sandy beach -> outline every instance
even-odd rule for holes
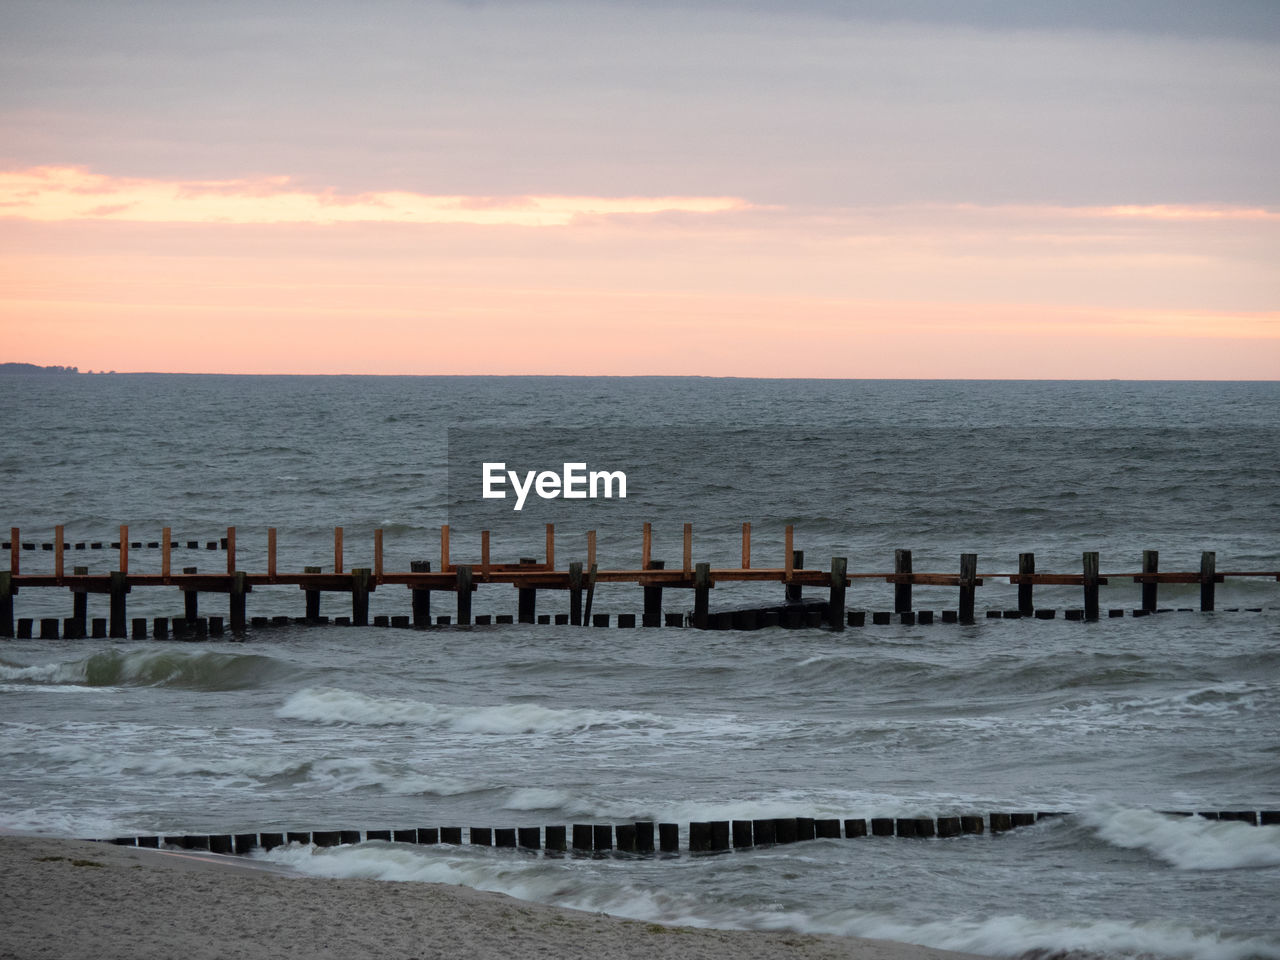
[[[968,955],[875,940],[765,932],[728,931],[665,926],[546,906],[458,886],[359,880],[327,880],[286,875],[243,860],[40,837],[4,836],[0,838],[0,957],[5,960],[99,958],[177,958],[395,958],[583,958],[695,958],[701,960],[778,960],[782,958],[857,958],[861,960],[957,960]]]

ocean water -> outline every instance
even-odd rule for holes
[[[896,939],[1013,958],[1034,951],[1230,960],[1280,956],[1280,828],[1164,816],[1159,810],[1280,809],[1280,582],[1232,579],[1218,588],[1218,611],[1079,622],[978,619],[978,623],[754,632],[506,626],[427,630],[286,626],[213,642],[0,640],[0,827],[75,836],[706,820],[792,816],[873,817],[1049,810],[1073,813],[1005,834],[938,840],[823,840],[708,856],[551,858],[514,850],[373,843],[322,850],[295,844],[267,855],[308,874],[459,883],[541,901],[668,923],[831,932]],[[978,610],[1014,606],[1014,588],[993,580],[1034,550],[1039,571],[1078,572],[1083,551],[1099,550],[1104,573],[1136,572],[1143,549],[1159,549],[1161,570],[1198,570],[1201,550],[1216,550],[1218,570],[1280,570],[1280,385],[1259,383],[875,382],[569,378],[346,378],[131,375],[0,378],[11,430],[0,457],[6,517],[25,540],[112,540],[123,522],[134,540],[212,540],[236,525],[240,569],[262,569],[267,526],[278,528],[280,569],[331,563],[333,526],[344,526],[346,566],[371,565],[373,529],[384,529],[387,569],[440,556],[439,525],[450,522],[453,560],[478,559],[480,526],[492,529],[494,560],[541,555],[543,522],[556,522],[558,566],[585,557],[585,531],[597,530],[602,567],[638,565],[641,521],[653,522],[655,555],[678,563],[683,523],[694,523],[695,559],[737,566],[743,520],[753,523],[753,565],[780,565],[785,524],[813,567],[844,555],[851,571],[891,570],[894,548],[912,548],[916,571],[954,572],[961,552],[979,553]],[[531,502],[528,514],[479,497],[477,455],[540,468],[565,455],[627,470],[627,502]],[[25,589],[16,599],[17,616],[70,616],[65,591]],[[250,615],[302,614],[298,589],[256,588]],[[181,614],[177,590],[134,590],[130,616]],[[861,580],[848,592],[850,608],[891,610],[892,586]],[[610,584],[596,593],[596,611],[639,613],[639,590]],[[718,586],[714,606],[776,597],[779,586]],[[1103,608],[1137,607],[1139,586],[1116,576],[1102,589]],[[371,613],[408,614],[408,591],[384,586],[373,595]],[[475,612],[515,613],[511,588],[482,587]],[[917,609],[955,608],[953,588],[915,588]],[[1161,586],[1161,607],[1197,607],[1199,586]],[[1043,587],[1037,606],[1080,607],[1079,587]],[[182,549],[173,564],[217,570],[224,554]],[[67,562],[110,570],[111,551],[72,551]],[[131,570],[159,569],[157,550],[132,552]],[[52,568],[51,553],[23,552],[25,572]],[[540,594],[539,613],[567,611],[566,598]],[[226,614],[226,598],[201,595],[202,613]],[[667,590],[666,610],[686,610],[690,598]],[[433,594],[433,613],[450,613],[451,595]],[[90,598],[90,616],[105,616],[105,598]],[[322,613],[350,613],[330,594]]]

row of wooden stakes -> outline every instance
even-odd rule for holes
[[[993,812],[987,815],[889,818],[812,818],[804,817],[690,822],[685,833],[687,850],[692,853],[716,852],[824,839],[856,839],[869,837],[948,838],[1010,831],[1049,818],[1071,815],[1063,812]],[[550,852],[646,854],[680,852],[680,825],[639,821],[631,823],[509,828],[473,827],[467,830],[467,841],[474,846],[503,847]],[[294,843],[330,847],[376,841],[421,845],[463,845],[462,826],[379,830],[341,830],[119,837],[106,842],[120,845],[155,848],[163,846],[225,854],[246,854]],[[1194,813],[1178,811],[1166,815],[1244,822],[1253,825],[1280,825],[1280,811],[1214,811]]]

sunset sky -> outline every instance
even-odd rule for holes
[[[739,0],[246,2],[5,0],[0,22],[0,359],[124,371],[456,374],[679,374],[810,377],[1280,379],[1280,4],[1272,0],[898,0]]]

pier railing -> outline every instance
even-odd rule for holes
[[[600,568],[594,530],[586,533],[585,559],[557,567],[555,525],[546,525],[544,556],[497,563],[491,557],[489,531],[480,531],[480,563],[457,563],[451,556],[451,528],[441,527],[439,567],[433,571],[431,560],[412,560],[409,571],[385,569],[382,529],[373,532],[373,567],[344,568],[344,528],[334,527],[332,567],[307,566],[299,573],[277,569],[277,528],[267,528],[266,570],[251,572],[237,569],[237,529],[230,526],[219,540],[175,540],[167,526],[155,541],[130,541],[128,526],[120,526],[117,541],[68,541],[58,525],[51,541],[23,541],[16,526],[3,546],[9,556],[9,570],[0,572],[0,636],[33,636],[35,621],[14,617],[14,597],[24,588],[63,588],[73,595],[72,617],[40,619],[40,637],[129,636],[148,636],[146,620],[127,621],[126,597],[134,588],[176,587],[184,597],[184,617],[172,619],[175,634],[211,634],[280,622],[328,622],[319,612],[321,593],[350,594],[352,615],[334,620],[360,626],[369,625],[369,595],[380,587],[401,586],[410,590],[410,615],[374,618],[374,625],[409,627],[494,623],[492,615],[472,615],[472,594],[483,585],[509,585],[517,590],[517,614],[497,616],[495,622],[609,626],[610,614],[591,613],[597,583],[632,584],[643,592],[642,626],[692,626],[700,628],[747,629],[774,626],[827,626],[836,630],[873,623],[934,623],[934,611],[914,609],[913,586],[944,586],[958,589],[957,608],[941,611],[941,622],[973,623],[977,589],[991,581],[1005,581],[1017,587],[1017,608],[985,611],[985,617],[1053,619],[1058,611],[1035,607],[1035,586],[1080,586],[1082,607],[1065,610],[1066,619],[1093,621],[1103,618],[1099,588],[1114,581],[1131,581],[1140,587],[1135,616],[1157,613],[1159,584],[1199,584],[1201,612],[1216,610],[1216,586],[1231,577],[1280,581],[1278,570],[1217,570],[1215,552],[1203,552],[1198,571],[1160,571],[1157,550],[1143,551],[1140,570],[1102,573],[1097,552],[1084,552],[1079,573],[1037,572],[1034,553],[1020,553],[1017,572],[979,572],[976,553],[961,554],[957,572],[915,572],[910,550],[896,550],[893,571],[849,572],[846,557],[832,557],[828,569],[806,568],[803,551],[794,549],[794,527],[786,526],[780,566],[752,566],[751,524],[743,523],[740,566],[716,566],[694,560],[692,524],[684,524],[680,566],[652,558],[652,524],[645,523],[639,568]],[[247,618],[246,598],[256,586],[295,585],[306,594],[303,617]],[[712,613],[709,592],[719,583],[775,583],[784,587],[782,600]],[[893,611],[846,610],[845,589],[855,581],[879,581],[893,586]],[[173,568],[174,553],[201,549],[222,552],[226,571],[200,572],[197,567]],[[119,556],[114,571],[90,573],[87,566],[66,566],[68,553],[109,549]],[[198,596],[203,592],[229,595],[229,625],[220,617],[200,618]],[[538,591],[567,591],[568,613],[537,614]],[[53,571],[22,573],[22,554],[38,549],[53,553]],[[131,550],[160,551],[159,573],[130,571]],[[669,613],[663,609],[663,590],[690,590],[693,610]],[[111,617],[87,622],[87,594],[109,595]],[[431,615],[431,593],[454,594],[457,615]],[[157,617],[151,635],[168,636],[170,619]],[[635,614],[618,614],[617,627],[637,626]],[[805,587],[825,589],[825,598],[802,595]],[[1124,608],[1104,611],[1107,619],[1126,615]]]

